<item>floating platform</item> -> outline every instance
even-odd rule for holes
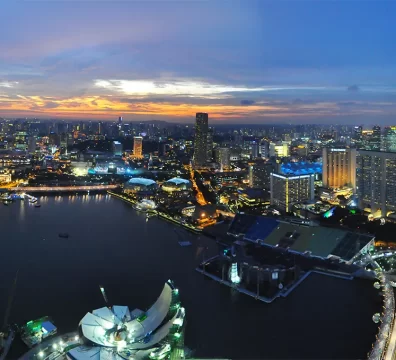
[[[40,343],[47,338],[57,333],[57,329],[48,316],[46,316],[36,320],[30,321],[21,327],[21,338],[24,343],[30,348]]]

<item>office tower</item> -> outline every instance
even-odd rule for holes
[[[207,137],[207,159],[210,160],[213,158],[213,132],[214,134],[213,128],[209,128],[208,130]]]
[[[269,152],[269,142],[264,140],[264,141],[261,142],[260,149],[260,153],[262,158],[268,158],[270,157]]]
[[[262,164],[257,164],[253,165],[253,174],[252,172],[253,180],[253,187],[268,190],[270,190],[270,181],[271,173],[273,173],[275,169],[274,170],[274,165],[271,163],[266,163]]]
[[[347,186],[352,187],[355,192],[356,186],[356,149],[337,148],[333,148],[323,148],[322,154],[323,164],[323,186],[329,188],[341,188]]]
[[[208,113],[197,113],[196,116],[195,132],[194,149],[194,164],[200,166],[205,166],[207,159],[207,148],[208,126]]]
[[[217,148],[215,151],[215,155],[216,161],[220,166],[220,170],[223,171],[229,168],[230,164],[231,151],[230,148],[223,147],[221,148]]]
[[[357,193],[359,200],[359,208],[369,208],[372,214],[377,213],[384,217],[386,216],[388,211],[396,211],[396,153],[388,152],[379,152],[360,150],[357,157]]]
[[[396,126],[385,127],[384,138],[384,150],[390,152],[396,152]]]
[[[121,116],[118,118],[118,124],[121,125],[122,125],[123,119]]]
[[[305,202],[310,202],[314,200],[314,174],[308,175],[295,176],[283,175],[272,173],[270,179],[271,204],[280,210],[286,212],[290,212],[294,204]]]
[[[33,135],[29,137],[28,142],[28,152],[31,153],[35,152],[36,150],[37,137],[34,135]]]
[[[259,156],[259,144],[255,141],[254,141],[251,146],[251,158],[254,159],[258,158]]]
[[[356,147],[359,149],[362,147],[363,136],[362,132],[363,130],[362,126],[355,126],[353,130],[353,139]]]
[[[139,136],[134,136],[133,151],[133,156],[137,158],[141,158],[143,155],[142,151],[142,147],[143,137]]]
[[[380,151],[381,149],[381,127],[379,126],[374,126],[372,130],[373,131],[372,134],[370,141],[370,150],[376,151]]]
[[[123,148],[121,143],[117,141],[113,141],[112,144],[112,151],[114,156],[122,156]]]
[[[283,142],[275,143],[271,142],[269,145],[269,153],[270,157],[288,157],[289,155],[289,143],[287,142]]]
[[[102,135],[103,133],[103,124],[104,123],[100,122],[98,124],[98,135]]]

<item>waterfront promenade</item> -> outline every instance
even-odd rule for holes
[[[65,359],[65,353],[72,348],[79,345],[79,339],[78,332],[72,332],[47,339],[29,351],[19,358],[19,360],[54,359]]]
[[[188,230],[195,233],[199,233],[203,230],[192,225],[187,223],[184,223],[179,220],[174,218],[166,213],[155,210],[149,212],[154,213],[158,215],[158,217],[170,222],[171,222]],[[130,205],[134,205],[138,202],[122,194],[120,194],[110,191],[107,193],[126,202],[132,204]]]

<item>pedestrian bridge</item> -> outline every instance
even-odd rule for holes
[[[90,185],[86,186],[48,186],[26,187],[11,187],[6,190],[20,192],[18,191],[31,193],[38,192],[61,192],[84,191],[99,191],[112,190],[118,188],[118,185]]]

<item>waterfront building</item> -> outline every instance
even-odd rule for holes
[[[396,211],[396,153],[375,151],[359,150],[357,160],[357,193],[359,201],[359,207],[366,210],[377,217],[380,216],[385,217],[391,212]]]
[[[122,144],[118,141],[113,141],[112,146],[112,152],[114,156],[122,156],[123,148],[122,149]]]
[[[208,138],[208,113],[197,113],[196,116],[195,130],[194,149],[194,164],[198,166],[202,166],[206,165],[206,162],[208,158],[207,140]]]
[[[143,141],[143,137],[139,136],[134,136],[133,149],[133,157],[138,158],[142,158],[143,156],[143,144],[142,146]]]
[[[157,183],[153,180],[144,178],[131,178],[129,181],[124,184],[124,193],[136,196],[152,196],[158,188],[158,187]]]
[[[291,212],[293,204],[296,204],[306,202],[310,202],[314,200],[314,174],[296,176],[284,175],[272,173],[270,179],[271,205],[275,206],[278,209],[285,212]]]
[[[192,189],[192,185],[190,181],[186,179],[176,177],[171,179],[170,179],[163,183],[162,188],[164,191],[172,193],[173,192],[185,191],[189,191]]]
[[[168,358],[172,359],[184,358],[184,330],[185,310],[181,305],[179,298],[179,291],[174,286],[172,282],[167,281],[157,301],[146,311],[136,309],[131,311],[128,306],[106,306],[87,313],[80,322],[80,328],[85,344],[75,347],[68,351],[66,355],[68,360],[97,360],[110,359],[114,360],[137,359],[150,359],[154,360]]]
[[[283,220],[279,220],[265,216],[259,216],[243,214],[237,214],[233,220],[228,230],[227,234],[239,239],[268,247],[275,247],[279,249],[288,249],[289,252],[301,253],[305,253],[309,252],[310,255],[325,259],[331,257],[336,257],[346,262],[352,263],[360,254],[365,252],[374,242],[374,236],[367,234],[346,231],[342,229],[324,227],[308,220],[293,218]]]
[[[325,147],[322,152],[323,170],[323,186],[329,188],[342,188],[347,186],[356,189],[356,149],[352,148],[341,148]]]

